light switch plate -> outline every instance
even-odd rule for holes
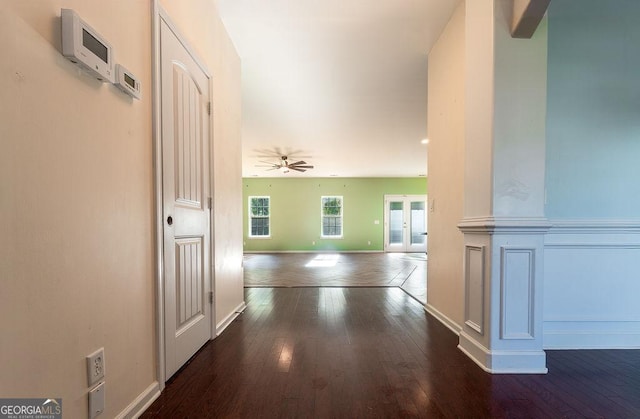
[[[89,393],[89,418],[92,419],[100,415],[104,411],[105,407],[105,384],[104,382],[93,388]]]

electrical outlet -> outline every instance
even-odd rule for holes
[[[101,348],[96,351],[90,355],[86,356],[87,362],[87,371],[88,385],[91,386],[101,380],[105,378],[105,369],[104,348]]]
[[[104,382],[93,388],[89,393],[89,418],[92,419],[100,415],[104,411],[105,407],[105,384]]]

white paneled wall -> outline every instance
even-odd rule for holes
[[[544,348],[549,349],[597,348],[628,348],[640,346],[640,305],[637,292],[640,281],[640,221],[576,221],[564,220],[556,222],[545,238],[544,299]]]

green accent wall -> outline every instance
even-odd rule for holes
[[[383,224],[385,195],[427,195],[427,179],[422,177],[415,178],[243,178],[243,220],[244,250],[249,252],[290,251],[383,251],[384,239]],[[248,196],[269,196],[271,200],[271,238],[248,238]],[[343,196],[343,237],[339,239],[321,238],[321,196]]]

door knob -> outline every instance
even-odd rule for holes
[[[172,216],[168,216],[167,221],[168,225],[172,226],[171,225],[173,224],[173,220]]]

